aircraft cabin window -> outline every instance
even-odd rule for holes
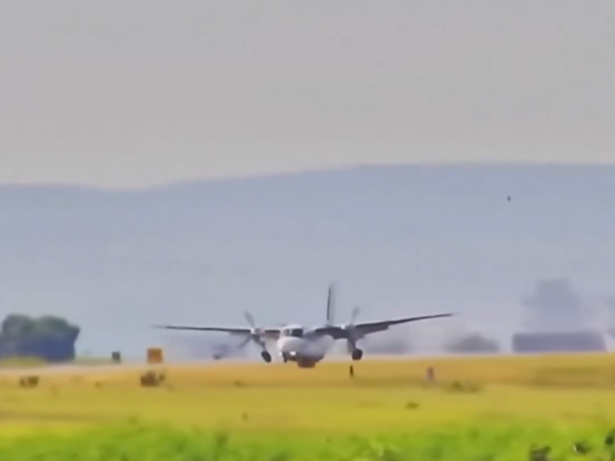
[[[285,336],[298,337],[302,337],[304,332],[302,328],[290,328],[283,331],[283,335]]]

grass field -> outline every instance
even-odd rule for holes
[[[615,427],[615,355],[563,356],[475,358],[399,361],[366,361],[355,365],[354,379],[348,376],[348,364],[322,363],[314,369],[300,369],[290,364],[264,364],[193,366],[165,366],[166,382],[159,388],[140,388],[138,369],[98,372],[94,369],[41,375],[38,388],[20,389],[16,375],[0,377],[0,459],[162,460],[223,459],[457,459],[527,459],[531,444],[550,444],[557,455],[547,459],[572,458],[571,443],[590,439],[595,448],[591,459],[611,459],[609,453],[601,447],[608,431]],[[425,374],[429,366],[435,367],[436,383],[426,383]],[[41,457],[46,450],[54,456]]]

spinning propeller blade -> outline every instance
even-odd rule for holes
[[[252,339],[252,337],[251,336],[247,336],[237,347],[238,350],[244,349],[247,345]]]
[[[348,333],[348,338],[346,339],[347,351],[351,354],[356,346],[356,341],[361,338],[356,338],[354,334],[354,324],[360,313],[360,308],[357,304],[352,310],[350,322],[344,326]]]
[[[352,312],[351,316],[351,320],[350,324],[353,325],[355,322],[360,313],[360,308],[359,306],[355,306]]]
[[[328,325],[332,325],[334,321],[333,302],[333,290],[334,288],[332,284],[329,287],[328,291],[326,317],[326,322]]]
[[[255,328],[255,323],[253,317],[250,312],[246,312],[248,311],[244,312],[244,316],[250,326],[250,327]]]

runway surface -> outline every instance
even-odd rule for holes
[[[12,367],[0,368],[0,376],[16,376],[34,372],[37,374],[56,374],[77,373],[81,374],[94,373],[101,373],[122,370],[141,370],[148,367],[147,362],[135,360],[117,364],[81,364],[75,363],[52,365],[46,365],[27,367]],[[240,359],[226,359],[224,360],[172,360],[164,362],[163,366],[183,365],[208,367],[219,366],[227,364],[244,364],[249,365],[262,364],[263,367],[269,365],[257,359],[252,360]],[[408,360],[421,358],[420,356],[414,355],[402,355],[384,356],[370,356],[368,360]],[[351,363],[350,359],[342,356],[327,358],[323,362],[346,362]]]
[[[132,370],[139,371],[149,366],[145,361],[134,360],[118,364],[107,363],[99,364],[83,364],[75,363],[26,367],[12,367],[0,368],[0,376],[17,376],[29,373],[35,373],[39,375],[48,374],[64,374],[77,373],[82,374],[111,372],[121,370]],[[225,359],[223,360],[172,360],[165,362],[162,366],[184,365],[209,367],[230,364],[242,364],[251,365],[260,364],[264,367],[269,365],[257,359],[252,360],[240,359]],[[478,358],[482,355],[427,355],[409,354],[407,355],[373,355],[365,358],[365,360],[391,360],[391,361],[432,359],[474,357]],[[352,361],[348,357],[340,356],[327,357],[323,362],[345,362],[351,365]],[[500,356],[510,356],[515,354],[496,354]]]

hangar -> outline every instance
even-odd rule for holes
[[[537,332],[522,332],[514,334],[512,338],[512,351],[519,354],[528,353],[558,353],[607,352],[608,349],[605,335],[598,331],[592,330],[584,331]]]

